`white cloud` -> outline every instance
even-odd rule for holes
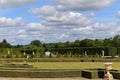
[[[115,29],[116,23],[105,23],[107,24],[103,23],[105,24],[95,23],[94,26],[94,30],[99,31],[104,31],[111,30]]]
[[[23,26],[24,24],[24,23],[21,17],[20,17],[13,19],[12,18],[0,17],[0,27],[12,27]]]
[[[1,17],[0,20],[0,36],[1,34],[2,38],[6,38],[11,41],[14,41],[14,43],[27,43],[34,39],[38,39],[44,42],[53,42],[68,41],[72,41],[77,39],[90,38],[101,38],[110,37],[117,33],[116,23],[102,23],[98,22],[93,17],[97,15],[93,12],[88,13],[84,14],[81,12],[78,11],[93,10],[98,10],[106,7],[110,5],[114,0],[99,0],[101,1],[93,0],[52,0],[57,4],[53,6],[45,5],[43,7],[37,8],[31,8],[28,13],[37,14],[38,17],[39,15],[40,22],[36,22],[24,23],[22,18],[20,17],[13,19],[14,18]],[[28,4],[30,4],[38,0],[1,0],[0,4],[0,8],[8,8],[22,6]],[[120,17],[120,12],[118,12],[118,17]],[[6,27],[8,28],[3,28]],[[21,27],[22,25],[22,29]]]
[[[73,30],[74,34],[76,33],[77,34],[81,34],[88,35],[86,34],[90,35],[93,31],[93,30],[92,26],[86,26],[88,27],[84,27],[80,28],[82,27],[76,28],[71,29]]]
[[[53,15],[55,16],[48,16],[44,17],[43,21],[42,22],[43,25],[48,26],[54,26],[58,28],[59,28],[60,25],[60,28],[66,28],[64,29],[68,28],[67,29],[74,27],[87,27],[85,26],[90,25],[94,23],[96,21],[92,19],[91,19],[84,15],[80,13],[74,12],[58,12]]]
[[[120,11],[118,11],[117,17],[120,19]]]
[[[42,39],[42,41],[49,42],[55,42],[64,41],[80,39],[87,38],[104,38],[109,36],[110,37],[114,35],[115,33],[116,35],[116,29],[117,28],[113,27],[117,25],[114,23],[102,23],[96,22],[98,21],[94,19],[91,17],[95,16],[95,13],[91,12],[90,14],[81,14],[80,12],[70,11],[64,11],[66,12],[55,10],[55,7],[53,12],[52,10],[52,14],[50,13],[52,15],[48,15],[48,14],[49,13],[44,11],[45,7],[44,6],[44,10],[42,6],[42,8],[31,9],[31,13],[33,13],[37,14],[41,16],[43,16],[42,19],[41,23],[35,23],[38,24],[39,25],[35,27],[35,24],[32,27],[33,31],[32,29],[31,35],[35,35],[33,36],[41,39],[40,40]],[[41,12],[41,9],[43,9],[43,12]]]
[[[44,29],[44,26],[39,23],[30,23],[26,25],[27,28],[32,31],[36,31]]]
[[[79,11],[83,10],[81,11],[88,10],[96,10],[104,8],[108,6],[112,3],[113,3],[114,0],[99,0],[101,1],[95,0],[53,0],[56,4],[57,5],[57,9],[60,10],[64,10],[62,11],[68,10]]]
[[[102,36],[100,35],[107,35],[106,34],[105,28],[109,33],[106,33],[110,35],[114,32],[112,31],[114,24],[109,24],[111,23],[105,24],[104,24],[97,22],[98,21],[92,18],[96,14],[92,12],[88,14],[82,14],[79,12],[77,11],[94,10],[98,10],[106,7],[110,5],[114,0],[103,0],[99,1],[95,0],[52,0],[57,4],[53,6],[49,6],[49,5],[38,8],[33,8],[28,11],[33,14],[38,14],[39,18],[42,21],[39,23],[29,24],[28,27],[30,31],[31,29],[30,34],[32,35],[38,39],[39,38],[46,42],[55,42],[71,40],[86,38],[85,36],[89,37],[93,37],[94,38],[97,34],[97,38]],[[109,32],[108,28],[112,28],[111,31],[113,32]],[[93,34],[97,33],[96,34],[96,35]],[[101,37],[105,37],[103,36]]]
[[[27,35],[19,35],[20,38],[25,39],[26,39]]]
[[[24,30],[18,30],[17,34],[18,33],[20,35],[26,34],[26,31]]]
[[[93,32],[94,32],[92,36],[94,36],[96,38],[107,38],[105,37],[109,38],[107,37],[112,37],[118,33],[117,29],[118,31],[116,24],[117,23],[106,23],[102,24],[104,23],[98,23],[98,22],[94,24],[93,28]]]
[[[62,33],[64,34],[62,34],[57,38],[62,39],[70,37],[69,36],[69,35]]]
[[[55,7],[51,6],[47,5],[49,6],[44,6],[40,8],[33,8],[29,10],[30,13],[37,14],[44,16],[51,16],[55,14],[56,12],[56,11]]]
[[[0,0],[0,8],[10,8],[22,6],[33,3],[39,0]]]
[[[92,12],[88,15],[91,16],[93,16],[91,17],[95,16],[95,13]]]

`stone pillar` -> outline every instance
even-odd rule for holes
[[[105,73],[104,78],[104,80],[114,80],[112,73],[111,75],[109,71],[112,69],[111,63],[112,64],[111,62],[107,62],[103,64],[105,64],[106,75]]]
[[[85,51],[85,55],[87,55],[87,51]]]
[[[102,50],[102,57],[104,57],[104,50]]]
[[[10,52],[8,49],[8,54],[9,56]]]

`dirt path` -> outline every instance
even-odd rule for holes
[[[90,80],[90,79],[80,78],[0,78],[0,80]],[[104,80],[102,79],[91,79],[92,80]]]

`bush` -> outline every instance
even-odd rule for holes
[[[105,50],[105,55],[108,56],[116,56],[117,54],[117,48],[113,47],[106,47]]]
[[[120,72],[111,72],[114,78],[116,79],[120,79]]]
[[[19,78],[17,77],[30,78],[58,78],[71,77],[81,77],[81,71],[58,71],[60,70],[56,71],[33,71],[29,70],[31,71],[21,70],[16,70],[18,71],[12,70],[0,70],[0,73],[3,73],[1,74],[0,75],[0,77],[15,77]]]
[[[94,78],[98,78],[99,76],[98,75],[98,71],[93,71],[87,70],[83,70],[82,73],[82,77],[89,78],[90,79]]]

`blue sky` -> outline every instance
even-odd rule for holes
[[[101,1],[95,0],[0,0],[0,42],[1,40],[6,39],[9,43],[14,44],[29,44],[31,41],[36,39],[46,43],[58,42],[73,41],[77,39],[81,40],[86,38],[95,39],[100,39],[109,38],[114,36],[118,34],[120,34],[120,27],[118,24],[120,17],[120,0],[99,0]]]

